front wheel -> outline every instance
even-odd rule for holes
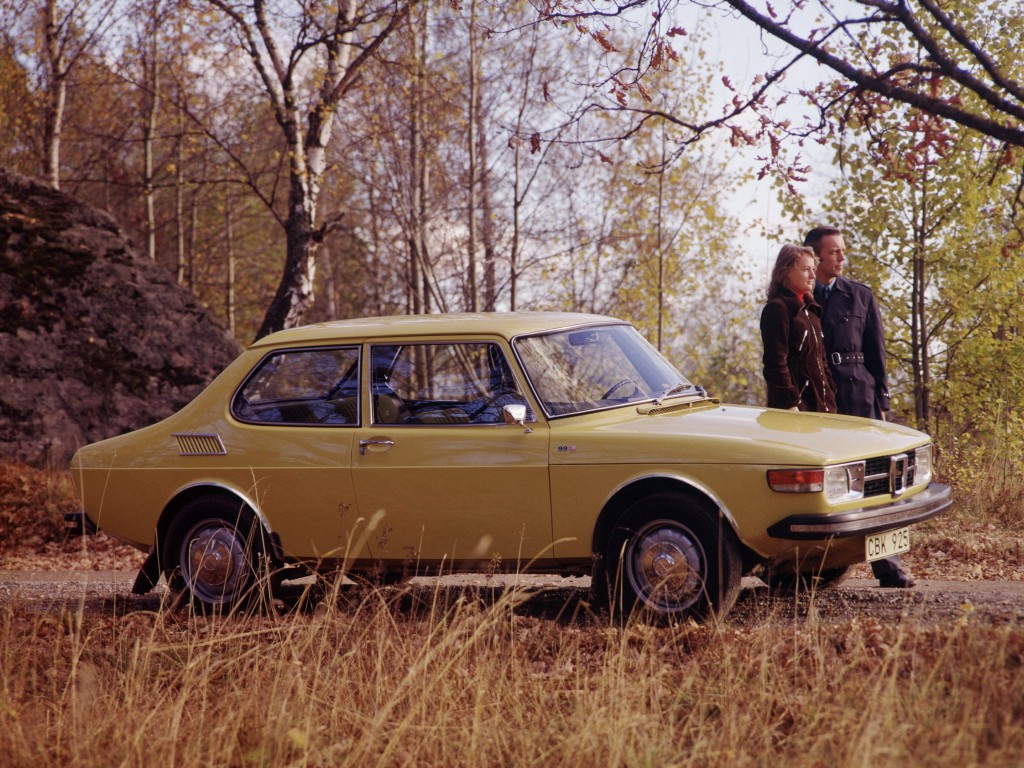
[[[250,605],[257,595],[261,584],[270,584],[270,580],[261,578],[266,562],[266,549],[265,531],[250,509],[236,498],[216,497],[195,500],[185,505],[170,527],[165,561],[176,569],[171,586],[186,594],[193,605],[204,612],[222,611]]]
[[[647,610],[658,616],[669,618],[692,617],[702,619],[712,615],[724,615],[733,605],[738,594],[742,575],[740,545],[727,521],[714,509],[673,493],[658,493],[636,502],[623,513],[612,530],[604,559],[605,583],[611,586],[612,606],[626,616],[636,609]]]

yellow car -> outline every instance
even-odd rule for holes
[[[776,584],[811,576],[824,584],[839,578],[850,564],[907,550],[910,524],[938,515],[952,504],[948,486],[932,482],[934,453],[929,436],[904,426],[865,419],[722,404],[686,379],[628,323],[610,317],[569,313],[483,313],[385,317],[333,322],[279,332],[254,343],[191,403],[163,422],[79,449],[71,464],[84,509],[69,516],[71,527],[84,533],[100,529],[149,553],[134,589],[146,592],[164,575],[200,609],[215,610],[246,603],[264,573],[341,570],[350,576],[374,574],[389,578],[478,569],[592,575],[596,595],[627,611],[638,606],[664,616],[705,616],[731,608],[743,575],[757,569]]]

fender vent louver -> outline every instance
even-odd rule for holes
[[[187,456],[227,455],[226,449],[218,434],[193,434],[179,433],[173,435],[178,441],[180,455]]]

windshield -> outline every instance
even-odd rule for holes
[[[578,413],[676,394],[696,394],[699,390],[691,384],[633,327],[626,325],[609,325],[523,337],[515,340],[515,348],[535,392],[547,413],[553,416]]]

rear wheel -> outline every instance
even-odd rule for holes
[[[268,598],[270,581],[262,576],[267,563],[265,531],[251,510],[239,500],[222,497],[195,499],[185,505],[170,527],[165,561],[176,569],[171,586],[184,593],[195,607],[205,612],[222,611],[250,605],[260,594],[263,584]]]
[[[612,530],[604,560],[605,582],[609,586],[614,610],[620,609],[623,617],[640,608],[662,617],[686,617],[705,618],[711,615],[724,615],[734,604],[741,583],[741,563],[740,546],[729,524],[713,509],[674,493],[658,493],[636,502],[623,513]]]

